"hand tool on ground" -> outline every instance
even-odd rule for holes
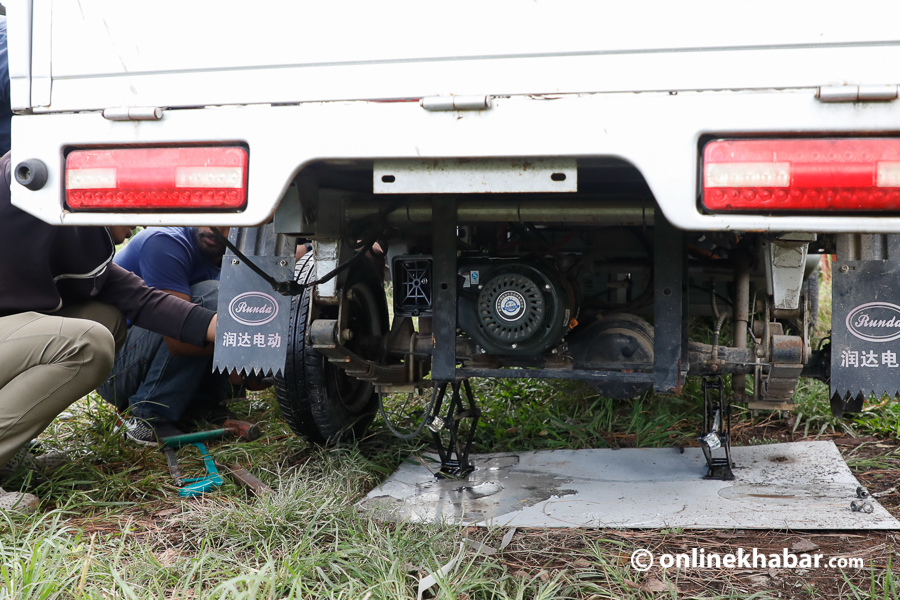
[[[168,447],[179,447],[183,445],[224,437],[226,434],[240,437],[247,441],[252,441],[259,438],[261,434],[258,425],[242,421],[229,419],[224,422],[221,428],[205,431],[200,431],[161,439],[160,443],[163,448]]]
[[[179,497],[192,497],[206,492],[214,488],[222,485],[223,481],[210,454],[202,442],[211,439],[218,439],[228,434],[236,435],[250,441],[258,438],[260,434],[258,425],[236,420],[226,420],[222,428],[168,437],[160,440],[161,447],[166,456],[168,467],[177,487],[179,487]],[[178,466],[176,450],[186,445],[192,445],[198,448],[203,459],[206,470],[206,477],[184,479]]]
[[[238,463],[228,466],[216,461],[216,466],[221,469],[225,470],[235,479],[237,483],[250,489],[254,494],[258,496],[266,492],[270,492],[271,488]]]
[[[179,497],[193,497],[207,492],[214,488],[222,485],[223,480],[217,469],[215,464],[204,444],[198,441],[184,439],[207,432],[199,432],[195,434],[188,434],[180,436],[175,436],[161,440],[169,469],[177,487],[179,487]],[[195,478],[183,478],[177,461],[176,450],[186,445],[193,445],[198,449],[203,460],[207,476]]]

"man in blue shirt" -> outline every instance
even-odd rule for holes
[[[100,395],[130,417],[126,422],[126,435],[135,442],[155,446],[157,439],[183,433],[177,423],[191,417],[216,422],[224,420],[230,413],[221,405],[228,388],[227,376],[212,372],[212,346],[200,348],[131,325],[124,347],[116,355],[111,377],[97,389]],[[136,235],[114,258],[117,264],[141,277],[147,285],[212,310],[216,309],[221,261],[226,248],[216,238],[209,227],[193,227],[173,228],[147,228]],[[226,236],[229,228],[217,228]]]

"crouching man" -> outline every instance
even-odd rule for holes
[[[136,323],[129,326],[125,346],[117,352],[111,377],[98,388],[98,393],[128,417],[126,421],[126,436],[134,442],[147,445],[157,444],[157,439],[182,434],[192,421],[203,420],[217,424],[232,416],[222,403],[230,390],[227,376],[212,371],[213,346],[198,348],[152,331]],[[221,263],[225,248],[209,227],[163,227],[145,229],[136,235],[115,257],[115,263],[144,279],[147,285],[210,310],[216,310]],[[220,232],[227,236],[228,228],[219,228]]]
[[[125,319],[143,328],[200,347],[214,341],[216,321],[215,312],[146,286],[140,278],[112,262],[115,250],[112,233],[104,227],[55,227],[43,222],[10,204],[10,155],[0,158],[0,470],[23,452],[30,440],[43,431],[60,412],[107,379],[117,345],[124,344],[126,334]],[[0,492],[0,509],[33,509],[39,501],[31,494]],[[128,230],[115,232],[123,240]]]

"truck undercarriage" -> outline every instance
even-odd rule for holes
[[[63,225],[178,225],[231,227],[230,252],[223,264],[215,364],[219,369],[275,374],[282,413],[295,432],[321,442],[363,433],[388,393],[425,392],[419,426],[431,428],[448,472],[465,472],[468,444],[458,423],[480,417],[466,381],[471,377],[573,379],[613,398],[680,393],[687,376],[703,377],[705,427],[701,434],[712,476],[728,477],[728,414],[731,401],[756,409],[789,410],[800,376],[829,382],[833,414],[860,410],[867,395],[900,392],[900,268],[900,93],[894,67],[900,54],[891,19],[851,22],[818,10],[789,15],[773,29],[769,12],[728,8],[696,15],[662,3],[653,21],[628,4],[604,9],[610,23],[643,23],[596,32],[593,21],[570,16],[597,12],[594,4],[576,1],[570,12],[543,5],[496,5],[490,19],[416,5],[401,36],[392,13],[360,5],[349,45],[329,27],[308,27],[297,37],[296,23],[338,23],[326,5],[280,3],[278,20],[245,11],[249,26],[210,2],[178,8],[180,20],[155,7],[135,23],[134,7],[84,0],[76,5],[30,1],[11,6],[10,63],[14,175],[12,203],[47,222]],[[818,265],[823,255],[834,256],[831,334],[812,339],[818,315]],[[688,337],[694,318],[707,319],[708,339]],[[297,241],[310,241],[312,250],[295,264]],[[265,40],[235,46],[250,32],[265,32]]]
[[[277,379],[277,395],[287,420],[295,432],[320,442],[361,435],[378,410],[381,394],[427,390],[419,411],[442,451],[446,473],[466,472],[468,447],[459,428],[461,421],[480,417],[466,380],[473,377],[575,379],[586,383],[605,396],[626,400],[648,392],[679,394],[687,376],[703,377],[706,421],[703,448],[728,450],[728,413],[731,402],[746,402],[751,409],[789,410],[799,377],[831,379],[831,343],[812,343],[818,307],[819,259],[824,254],[837,254],[837,263],[884,255],[894,236],[796,233],[684,232],[664,219],[639,172],[622,160],[578,160],[576,193],[372,194],[374,170],[370,164],[315,164],[300,173],[271,224],[248,237],[246,229],[233,232],[231,241],[243,261],[279,248],[287,256],[297,240],[311,240],[315,249],[297,262],[284,371]],[[861,390],[834,390],[834,414],[861,408]],[[713,337],[706,343],[688,340],[690,320],[705,317]],[[730,477],[730,459],[710,457],[710,476]],[[224,352],[216,358],[222,368],[242,368]],[[733,396],[726,399],[721,377],[731,375]],[[234,276],[227,259],[223,279]],[[480,177],[464,170],[459,178]]]

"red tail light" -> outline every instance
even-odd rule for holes
[[[727,140],[710,142],[704,149],[702,202],[707,209],[718,212],[739,211],[792,211],[900,211],[900,139],[880,139],[760,140]]]
[[[239,147],[193,147],[189,148],[120,149],[110,150],[82,150],[70,152],[66,161],[66,199],[68,207],[73,210],[133,210],[236,209],[242,207],[246,200],[247,178],[247,151]]]

